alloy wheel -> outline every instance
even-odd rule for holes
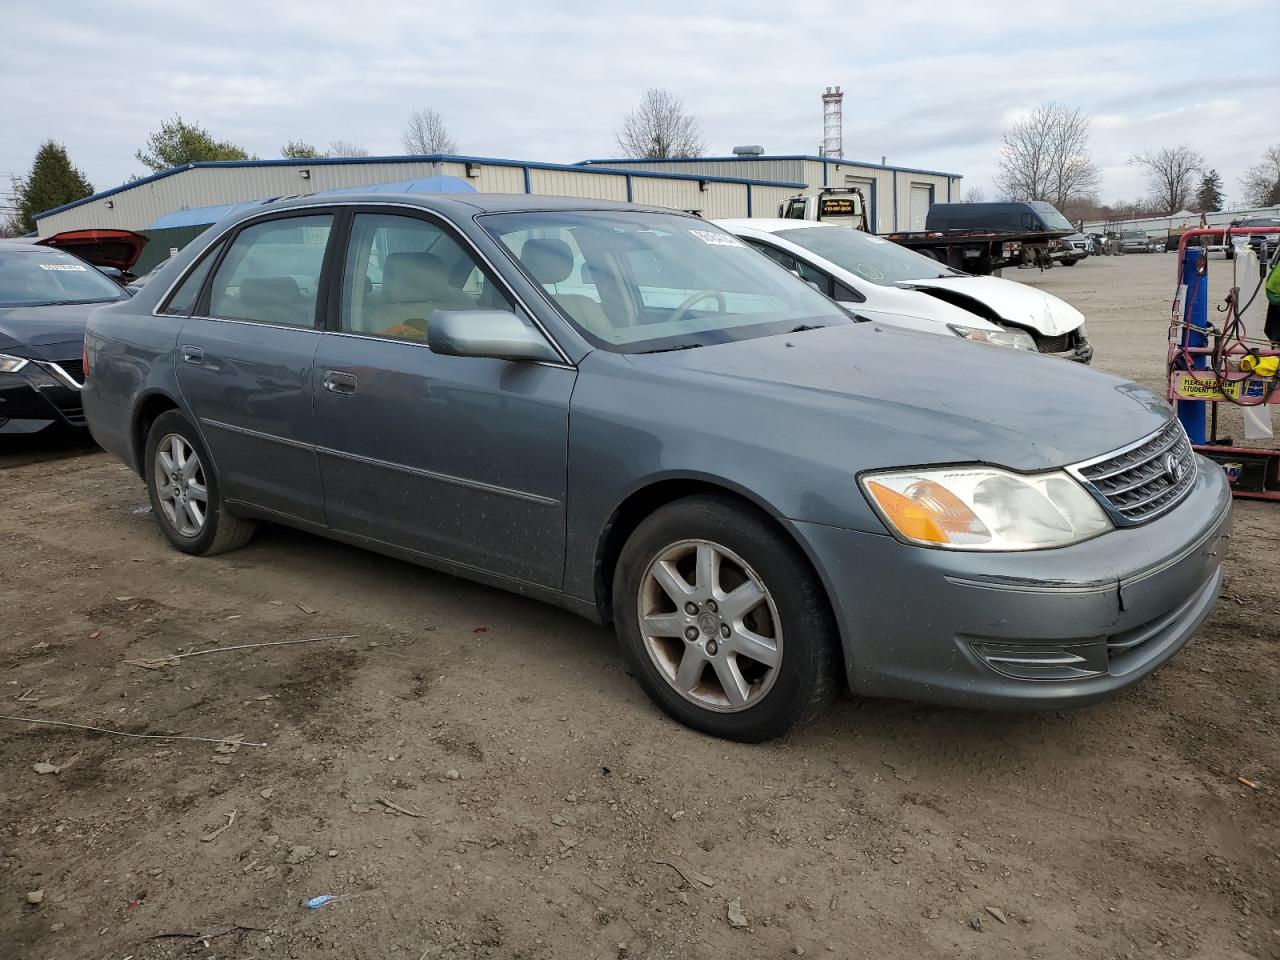
[[[196,537],[204,530],[208,509],[208,490],[203,466],[197,453],[187,440],[178,434],[169,434],[162,438],[156,450],[153,479],[161,508],[172,527],[184,537]]]
[[[703,708],[721,712],[735,712],[751,708],[768,693],[779,672],[783,649],[782,626],[772,597],[761,578],[733,551],[705,539],[683,540],[660,551],[649,564],[639,590],[637,614],[645,648],[664,680],[686,699]]]

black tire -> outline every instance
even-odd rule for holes
[[[798,547],[761,512],[727,497],[701,495],[670,503],[646,518],[630,536],[620,555],[615,571],[612,600],[615,629],[634,674],[654,703],[682,724],[711,735],[747,743],[768,740],[817,717],[834,696],[842,667],[838,634],[821,584]],[[757,574],[776,610],[781,629],[782,655],[768,687],[754,704],[749,701],[735,712],[721,712],[690,701],[669,682],[649,651],[640,622],[640,602],[650,565],[671,546],[690,540],[706,541],[733,552]]]
[[[176,549],[189,554],[205,556],[229,551],[244,545],[253,535],[255,524],[231,513],[223,500],[212,461],[198,434],[186,418],[175,409],[161,414],[152,424],[148,433],[144,460],[145,476],[151,506],[165,536]],[[183,440],[197,456],[202,469],[206,496],[203,525],[195,533],[183,533],[170,517],[162,501],[157,480],[157,454],[162,442],[175,435]]]
[[[1075,266],[1079,260],[1075,259],[1065,259],[1061,261],[1063,266]]]

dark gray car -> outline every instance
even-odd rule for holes
[[[859,322],[774,263],[709,223],[670,211],[603,202],[518,196],[368,197],[287,200],[220,223],[187,247],[129,302],[96,310],[89,324],[84,405],[94,437],[144,476],[161,528],[178,550],[205,555],[244,544],[257,520],[276,521],[549,601],[615,627],[636,675],[657,704],[685,723],[722,737],[763,740],[813,716],[844,681],[856,692],[986,707],[1048,708],[1089,703],[1124,689],[1172,657],[1209,611],[1218,592],[1231,503],[1222,471],[1195,456],[1164,402],[1141,387],[1077,365]]]

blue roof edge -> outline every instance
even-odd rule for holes
[[[286,166],[305,166],[421,162],[468,162],[497,166],[621,175],[635,177],[653,177],[800,189],[806,187],[803,182],[777,181],[714,175],[671,173],[610,168],[603,165],[606,161],[583,161],[578,163],[564,164],[447,154],[399,155],[373,157],[359,157],[217,161],[198,161],[161,171],[35,214],[33,219],[39,220],[57,213],[99,200],[197,168],[220,168]]]
[[[744,161],[799,160],[853,165],[909,173],[913,173],[959,179],[963,179],[963,174],[862,161],[844,158],[825,157],[813,155],[736,155],[715,157],[689,157],[650,159],[639,158],[625,159],[589,159],[581,161],[574,165],[583,167],[610,164],[701,162],[739,162]]]

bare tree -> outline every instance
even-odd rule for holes
[[[1165,147],[1132,156],[1128,162],[1146,169],[1151,200],[1160,213],[1172,213],[1187,208],[1193,200],[1195,184],[1195,175],[1205,168],[1206,162],[1203,156],[1185,143],[1174,147]]]
[[[407,153],[416,155],[447,154],[457,153],[458,148],[457,143],[448,131],[442,116],[432,108],[416,110],[410,115],[409,124],[401,139],[402,144]]]
[[[685,113],[683,100],[672,92],[656,88],[647,89],[638,106],[625,114],[620,129],[616,131],[617,142],[625,157],[648,159],[701,156],[706,151],[698,120],[692,115]]]
[[[330,142],[326,156],[335,158],[350,157],[366,157],[370,155],[368,149],[358,143],[342,140],[335,140]]]
[[[1248,169],[1240,182],[1247,203],[1254,206],[1263,206],[1280,205],[1280,143],[1265,149],[1261,162]]]
[[[998,163],[997,186],[1005,198],[1013,200],[1047,200],[1060,208],[1097,190],[1101,173],[1088,152],[1091,118],[1076,108],[1054,102],[1037,105],[1028,116],[1016,122],[1003,132]]]
[[[963,202],[968,203],[978,203],[986,201],[986,193],[984,189],[977,186],[967,188],[963,195]]]

